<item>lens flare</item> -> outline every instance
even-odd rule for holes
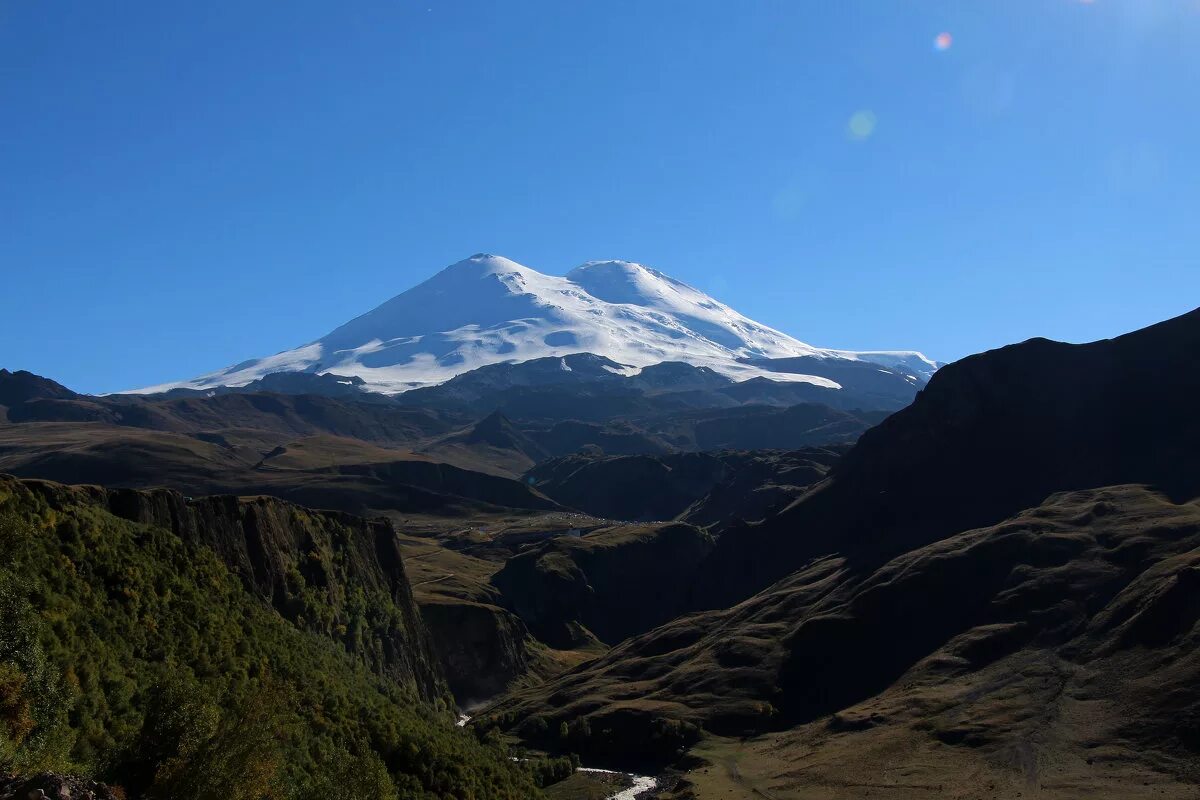
[[[934,44],[936,50],[941,51],[947,51],[951,46],[953,42],[953,36],[948,32],[942,32],[935,37]]]
[[[875,129],[877,120],[875,114],[869,110],[861,110],[854,113],[850,118],[847,124],[847,133],[851,139],[862,141],[870,137]]]

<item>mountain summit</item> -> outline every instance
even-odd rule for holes
[[[441,383],[459,374],[490,364],[588,352],[605,357],[636,373],[640,368],[672,360],[709,368],[734,380],[768,376],[775,380],[802,381],[835,389],[840,385],[814,368],[801,373],[771,367],[771,360],[803,358],[807,366],[827,360],[872,362],[908,376],[916,386],[923,383],[937,366],[919,353],[904,351],[857,353],[816,348],[750,319],[696,289],[643,265],[622,261],[590,261],[562,277],[546,275],[503,257],[480,253],[448,267],[427,280],[309,344],[265,358],[254,359],[189,380],[136,390],[153,393],[175,388],[209,389],[221,386],[241,386],[276,372],[332,373],[363,378],[367,389],[390,394]]]

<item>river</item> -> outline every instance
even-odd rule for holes
[[[657,785],[657,778],[649,776],[643,776],[604,769],[584,767],[580,766],[576,771],[578,772],[617,775],[624,775],[632,780],[633,784],[629,787],[609,796],[605,800],[637,800],[642,793],[655,789]],[[465,727],[471,719],[470,715],[460,713],[455,725],[459,727]]]
[[[657,785],[657,779],[649,776],[641,776],[630,773],[623,773],[609,770],[594,768],[580,767],[575,771],[580,772],[625,775],[634,781],[632,786],[608,797],[606,800],[637,800],[642,793],[655,789]]]

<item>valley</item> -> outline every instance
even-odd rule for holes
[[[147,394],[87,396],[29,372],[0,371],[0,498],[4,593],[34,636],[11,634],[0,661],[0,763],[86,774],[144,797],[237,796],[186,771],[209,757],[231,765],[243,732],[256,756],[262,796],[315,797],[344,778],[330,764],[351,763],[378,796],[648,799],[875,797],[1191,797],[1200,781],[1197,571],[1200,567],[1200,437],[1190,399],[1200,395],[1200,312],[1084,346],[1035,340],[976,355],[923,375],[826,353],[770,351],[740,362],[761,372],[735,381],[710,360],[632,365],[587,352],[488,363],[403,392],[380,393],[359,373],[237,371],[244,385],[186,384]],[[148,744],[166,690],[189,693],[188,716],[214,720],[201,732],[178,731],[162,753]],[[531,274],[476,258],[450,276],[510,286]],[[245,717],[256,692],[296,698],[286,720]],[[639,272],[622,266],[591,291],[649,291]],[[164,688],[155,660],[186,666],[186,687]],[[187,631],[205,587],[221,587],[192,634]],[[255,730],[263,725],[289,733],[270,747]],[[830,383],[770,378],[824,371]],[[371,708],[363,729],[349,709]]]

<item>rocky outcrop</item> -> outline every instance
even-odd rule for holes
[[[431,700],[445,696],[445,686],[429,634],[416,605],[393,527],[386,519],[366,519],[341,512],[315,511],[271,497],[212,496],[192,499],[169,489],[109,489],[93,486],[69,486],[31,479],[23,483],[55,509],[75,504],[94,504],[126,520],[167,528],[186,541],[211,548],[242,581],[246,588],[299,627],[328,636],[384,674],[400,682],[411,683],[423,698]]]
[[[506,609],[490,604],[450,598],[423,601],[421,610],[450,687],[460,707],[467,708],[503,692],[519,677],[525,674],[529,667],[528,640],[530,634],[521,619]]]
[[[104,784],[78,777],[47,772],[28,777],[21,777],[0,775],[0,800],[122,800],[123,796],[116,793]]]

